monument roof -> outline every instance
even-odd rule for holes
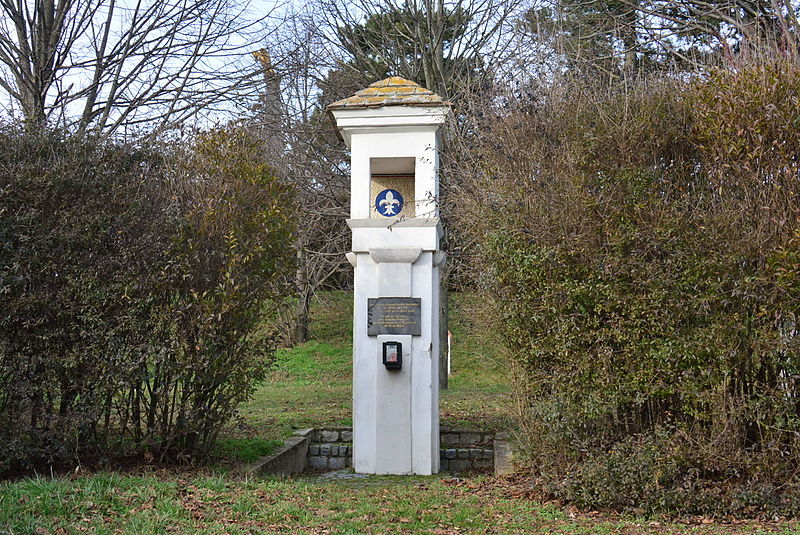
[[[386,106],[400,106],[437,107],[450,106],[449,102],[444,101],[440,96],[414,82],[397,76],[393,76],[374,83],[367,87],[356,92],[353,96],[334,102],[328,106],[328,110],[360,109],[375,108]]]

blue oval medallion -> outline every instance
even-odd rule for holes
[[[391,189],[385,189],[376,196],[375,202],[375,206],[378,213],[386,217],[395,217],[402,211],[404,202],[402,196],[398,191]]]

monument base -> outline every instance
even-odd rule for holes
[[[350,257],[355,266],[353,392],[353,425],[354,429],[353,466],[358,473],[403,475],[410,474],[428,475],[438,473],[440,464],[439,444],[438,381],[439,359],[439,268],[436,251],[410,247],[388,248],[375,247],[364,252],[355,251]],[[401,348],[400,365],[394,368],[386,363],[387,348]],[[362,232],[373,233],[375,228],[358,228],[353,228],[354,238]],[[423,235],[438,228],[426,225],[418,228]],[[370,241],[369,237],[359,236],[360,241]],[[406,232],[413,233],[414,228],[406,226]]]

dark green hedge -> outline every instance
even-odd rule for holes
[[[584,506],[700,514],[800,512],[800,451],[800,339],[797,322],[800,311],[800,69],[792,62],[775,62],[719,71],[693,80],[678,76],[609,86],[573,81],[556,86],[536,105],[504,116],[492,133],[501,143],[482,146],[485,165],[472,181],[471,202],[465,220],[482,246],[478,273],[493,302],[494,320],[513,366],[526,455],[540,484],[552,494]]]
[[[60,465],[103,456],[143,453],[164,460],[185,460],[208,451],[218,432],[263,373],[271,355],[270,336],[260,331],[260,312],[285,292],[283,278],[292,265],[286,246],[292,238],[291,195],[256,158],[256,145],[240,132],[217,132],[199,138],[191,150],[165,152],[44,133],[30,133],[7,127],[0,132],[0,466],[0,471]]]

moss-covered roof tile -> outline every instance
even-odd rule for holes
[[[374,83],[367,87],[357,92],[352,96],[335,102],[328,106],[328,110],[355,109],[373,108],[396,105],[437,107],[451,105],[439,96],[411,81],[400,77],[394,76]]]

